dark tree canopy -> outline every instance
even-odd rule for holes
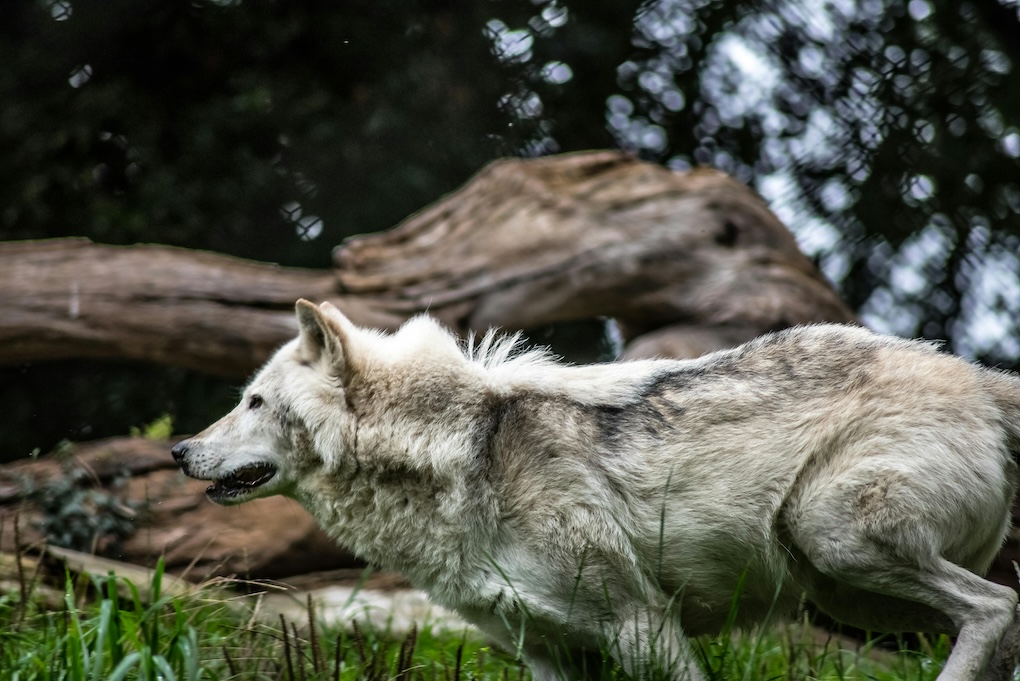
[[[327,267],[333,246],[353,234],[385,229],[455,188],[492,158],[618,146],[677,169],[709,163],[758,188],[865,321],[883,330],[948,339],[953,349],[992,363],[1016,367],[1020,351],[1020,87],[1020,7],[1015,0],[872,0],[862,3],[555,0],[416,2],[299,0],[4,0],[0,10],[0,146],[7,162],[0,168],[0,239],[82,235],[103,243],[152,242],[211,250],[289,265]],[[186,372],[138,365],[61,362],[0,370],[0,406],[6,417],[0,456],[16,456],[59,440],[119,433],[168,411],[189,431],[234,399],[232,385]]]
[[[384,229],[458,184],[487,161],[514,148],[493,135],[509,122],[494,104],[501,92],[500,69],[480,28],[487,17],[478,3],[462,2],[434,11],[400,2],[181,2],[177,0],[13,1],[0,8],[3,63],[20,65],[1,75],[4,100],[2,139],[17,161],[5,168],[3,238],[84,235],[105,243],[160,242],[291,264],[327,266],[331,246],[351,234]]]

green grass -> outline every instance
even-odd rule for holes
[[[123,679],[162,679],[183,681],[241,679],[304,681],[367,679],[373,681],[451,681],[482,677],[515,681],[524,678],[523,668],[511,658],[486,646],[479,638],[462,635],[438,635],[428,630],[396,638],[382,632],[355,626],[344,630],[303,622],[290,622],[281,618],[267,622],[256,615],[254,603],[243,603],[222,591],[200,590],[190,597],[171,597],[161,593],[162,566],[144,591],[118,576],[67,578],[60,608],[42,608],[25,585],[0,595],[0,677],[5,681],[51,680],[86,681],[119,681]]]
[[[810,625],[805,617],[803,622],[783,625],[763,632],[701,640],[700,651],[712,679],[759,681],[775,679],[814,680],[872,679],[878,681],[934,681],[950,651],[949,639],[940,636],[932,642],[922,638],[913,650],[896,637],[885,636],[860,643],[853,639],[835,636]]]
[[[312,624],[314,614],[305,622],[264,621],[238,599],[226,600],[223,592],[200,590],[188,597],[170,597],[161,592],[162,567],[142,590],[120,577],[67,577],[60,607],[35,605],[40,600],[25,583],[0,596],[0,676],[6,680],[118,681],[122,679],[209,681],[236,679],[300,681],[340,680],[399,681],[466,681],[473,679],[520,681],[531,677],[511,656],[487,647],[481,639],[464,633],[439,633],[428,629],[398,638],[360,627],[344,630]],[[711,679],[762,681],[773,679],[861,679],[926,681],[935,677],[949,648],[944,638],[922,648],[925,652],[873,653],[871,643],[852,650],[841,649],[834,640],[819,640],[817,630],[804,623],[750,634],[701,640],[698,647]],[[625,678],[618,669],[611,676]]]

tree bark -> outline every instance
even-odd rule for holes
[[[555,322],[605,316],[619,321],[626,340],[669,326],[694,330],[720,329],[723,342],[708,345],[732,345],[733,335],[745,340],[770,329],[816,321],[853,321],[853,316],[821,274],[799,250],[792,235],[756,194],[723,173],[703,169],[682,175],[613,151],[492,163],[463,188],[389,232],[357,238],[336,251],[337,279],[342,291],[391,314],[406,315],[427,309],[456,329],[497,327],[526,328]]]
[[[124,247],[98,245],[82,239],[0,243],[0,362],[11,363],[75,357],[84,358],[116,357],[164,363],[226,376],[242,376],[263,361],[271,350],[296,329],[291,322],[295,297],[328,297],[333,289],[330,273],[289,269],[208,253],[151,245]]]
[[[335,251],[335,270],[305,270],[162,246],[105,246],[81,239],[0,243],[0,365],[65,358],[110,357],[152,361],[230,377],[246,376],[295,331],[292,310],[295,299],[331,300],[358,324],[391,329],[413,314],[428,311],[459,332],[493,326],[523,330],[554,322],[605,316],[618,320],[632,355],[690,356],[741,342],[769,330],[800,323],[853,320],[853,316],[809,260],[800,253],[793,238],[757,195],[723,174],[710,171],[676,173],[616,152],[596,152],[531,160],[504,160],[486,167],[463,188],[413,216],[390,232],[356,238]]]

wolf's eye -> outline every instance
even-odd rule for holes
[[[255,394],[251,396],[248,406],[248,408],[253,410],[259,408],[263,403],[263,399],[259,394]]]

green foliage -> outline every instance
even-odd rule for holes
[[[30,610],[26,616],[14,618],[19,611],[10,597],[0,598],[0,667],[13,679],[67,679],[71,681],[118,681],[122,679],[178,679],[188,681],[211,678],[201,660],[199,626],[206,640],[226,640],[232,632],[215,616],[223,606],[209,606],[165,597],[159,589],[164,567],[159,563],[149,591],[144,594],[130,582],[112,576],[92,579],[91,583],[76,583],[67,575],[61,612]]]
[[[64,443],[55,452],[61,459],[63,474],[41,486],[35,487],[28,481],[24,482],[25,496],[37,505],[43,514],[43,530],[48,541],[54,545],[86,552],[103,553],[116,553],[120,542],[134,534],[138,516],[146,511],[144,504],[127,498],[121,492],[129,476],[126,471],[114,477],[105,490],[98,487],[89,471],[77,464],[69,453],[69,443]]]
[[[173,417],[169,414],[164,414],[141,428],[133,427],[130,430],[130,435],[134,437],[141,437],[152,440],[168,440],[173,433]]]
[[[62,611],[39,610],[33,603],[23,608],[15,594],[0,594],[0,666],[5,679],[89,681],[131,679],[148,680],[214,681],[240,678],[291,681],[350,680],[461,681],[472,678],[517,679],[524,677],[520,665],[474,638],[429,631],[413,632],[401,639],[355,625],[350,632],[321,626],[310,616],[307,623],[259,621],[251,610],[231,600],[216,600],[197,592],[194,597],[167,597],[161,590],[163,567],[159,563],[149,588],[144,590],[126,580],[112,576],[76,580],[66,577]]]
[[[331,247],[352,233],[385,229],[455,185],[501,150],[490,134],[505,128],[509,118],[494,105],[501,93],[501,70],[482,31],[489,10],[467,1],[440,10],[392,0],[351,5],[309,1],[296,3],[151,0],[109,0],[103,3],[11,0],[0,7],[0,55],[5,63],[24,66],[0,74],[5,113],[0,120],[0,144],[13,144],[15,163],[2,171],[0,227],[9,238],[80,235],[111,243],[150,241],[208,249],[295,265],[327,266]]]

